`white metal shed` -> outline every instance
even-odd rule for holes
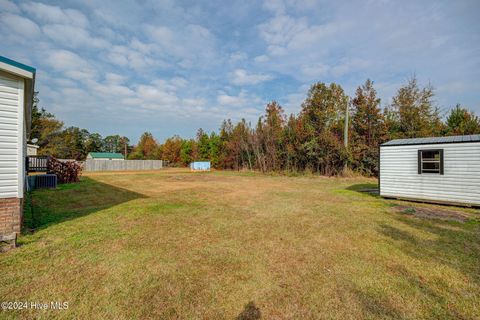
[[[380,146],[379,194],[384,197],[398,198],[433,202],[457,204],[472,206],[480,206],[480,135],[457,136],[426,138],[404,139],[391,140]]]

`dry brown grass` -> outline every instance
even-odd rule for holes
[[[70,301],[68,311],[9,311],[0,313],[0,317],[107,318],[120,319],[175,318],[227,319],[263,316],[267,319],[287,319],[430,318],[473,319],[479,314],[480,288],[480,230],[475,210],[458,209],[474,220],[466,223],[426,220],[391,210],[391,206],[403,202],[385,200],[354,191],[376,181],[363,178],[291,177],[229,172],[195,173],[175,169],[153,172],[101,173],[87,174],[79,185],[35,192],[33,199],[40,227],[36,233],[20,238],[23,246],[0,257],[0,300]],[[438,206],[421,205],[432,209]]]

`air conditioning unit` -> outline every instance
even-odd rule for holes
[[[49,188],[56,188],[57,186],[57,176],[54,174],[41,174],[40,175],[36,175],[32,176],[35,177],[34,181],[34,185],[30,187],[32,187],[32,189]]]

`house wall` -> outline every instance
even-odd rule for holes
[[[20,230],[23,210],[22,209],[25,175],[26,133],[24,110],[24,79],[0,71],[0,238],[10,237],[13,234],[18,234]]]
[[[384,146],[380,148],[380,195],[382,196],[457,203],[472,205],[480,205],[480,143],[460,143],[417,145],[391,146]],[[444,174],[418,174],[418,150],[425,149],[444,149]]]
[[[14,197],[15,198],[0,198],[0,241],[10,242],[12,246],[14,246],[16,238],[20,233],[23,220],[23,199]],[[0,251],[2,251],[3,246],[4,245],[0,246]]]

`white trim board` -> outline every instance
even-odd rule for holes
[[[31,79],[33,78],[33,73],[30,72],[14,66],[8,64],[0,61],[0,70],[5,70],[3,71],[8,72],[21,77]]]

